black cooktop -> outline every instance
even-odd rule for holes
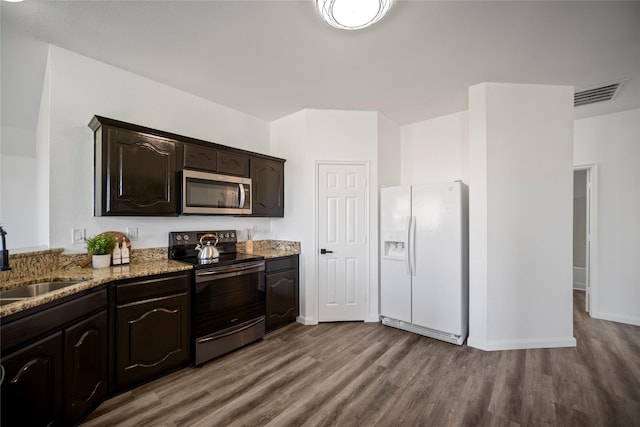
[[[234,253],[227,253],[221,254],[219,258],[200,260],[195,256],[182,258],[175,258],[176,260],[194,265],[194,268],[197,269],[223,265],[238,264],[247,262],[263,260],[265,258],[259,255],[236,252]]]
[[[252,254],[243,253],[236,250],[237,234],[234,230],[226,230],[222,231],[201,231],[173,232],[169,233],[169,238],[168,255],[169,259],[185,262],[193,265],[195,269],[208,268],[216,266],[228,265],[263,260],[263,256]],[[218,242],[216,246],[221,254],[218,258],[203,260],[198,259],[196,247],[201,237],[212,234],[216,235]],[[202,242],[205,243],[208,241],[213,244],[215,238],[208,238]]]

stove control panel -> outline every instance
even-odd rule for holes
[[[199,243],[200,238],[204,237],[202,242],[206,243],[208,240],[213,244],[216,240],[217,235],[217,245],[232,244],[237,243],[237,235],[235,230],[215,230],[213,231],[196,231],[174,232],[169,232],[169,247],[195,245]]]

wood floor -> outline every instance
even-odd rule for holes
[[[591,319],[584,312],[584,293],[575,291],[574,309],[576,348],[486,352],[465,346],[456,346],[373,323],[328,323],[315,326],[291,325],[270,334],[264,340],[206,364],[200,369],[187,368],[104,402],[86,421],[86,426],[142,425],[155,426],[401,426],[513,426],[517,425],[596,426],[640,426],[640,327]]]

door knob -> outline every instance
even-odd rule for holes
[[[333,251],[328,250],[324,249],[320,249],[320,253],[323,254],[333,253]]]

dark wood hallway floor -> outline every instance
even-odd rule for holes
[[[465,346],[460,347],[373,323],[329,323],[312,326],[291,325],[270,334],[262,341],[206,364],[200,369],[186,368],[104,402],[86,421],[85,426],[299,426],[458,426],[554,425],[559,426],[640,426],[640,327],[592,319],[584,313],[584,293],[574,291],[574,309],[576,348],[544,349],[486,352]]]

